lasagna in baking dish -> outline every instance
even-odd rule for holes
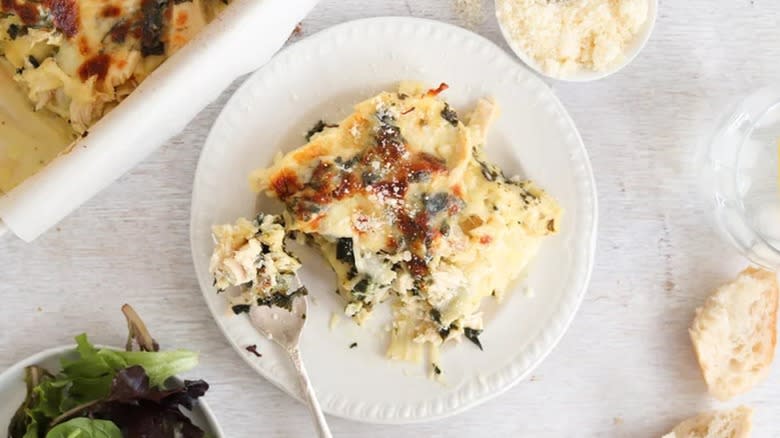
[[[0,88],[0,94],[14,93],[6,87],[13,82],[30,102],[34,111],[45,113],[43,119],[55,114],[69,130],[68,135],[60,136],[57,153],[79,135],[84,135],[88,128],[136,88],[155,68],[185,44],[226,6],[226,0],[0,0]],[[5,128],[0,134],[0,190],[8,190],[25,175],[19,175],[18,168],[24,164],[17,159],[21,154],[36,155],[34,162],[42,165],[53,157],[51,145],[42,145],[40,139],[30,140],[31,145],[22,151],[9,152],[10,148],[20,149],[20,142],[7,140],[14,135]],[[28,108],[12,109],[0,105],[0,118],[4,125],[22,125],[16,112],[25,112]],[[15,170],[16,176],[3,175]]]
[[[389,302],[394,313],[388,355],[395,359],[418,360],[425,346],[466,338],[479,346],[483,323],[480,308],[484,299],[500,299],[533,259],[545,237],[557,233],[562,210],[554,199],[531,181],[509,177],[486,159],[483,150],[488,129],[497,112],[496,103],[481,99],[469,115],[460,115],[437,95],[446,88],[445,84],[430,91],[414,83],[404,83],[398,92],[384,92],[357,105],[353,114],[336,125],[320,122],[309,134],[309,143],[279,158],[271,167],[255,171],[250,177],[251,188],[281,201],[286,208],[280,221],[288,235],[304,236],[305,241],[319,249],[337,274],[339,292],[344,301],[344,312],[361,325],[381,303]],[[218,244],[212,271],[219,272],[216,266],[241,257],[252,241],[235,237],[223,227],[214,228]],[[223,286],[237,282],[219,282]],[[255,261],[266,260],[262,254]]]

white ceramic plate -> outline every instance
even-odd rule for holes
[[[515,53],[526,65],[542,75],[553,79],[570,82],[587,82],[599,80],[618,72],[634,60],[646,45],[652,33],[657,20],[658,6],[658,0],[648,0],[648,16],[642,27],[625,49],[623,58],[610,68],[604,71],[581,70],[568,75],[560,76],[550,76],[532,56],[528,55],[525,51],[511,36],[506,24],[498,12],[499,0],[494,0],[496,15],[503,37]]]
[[[37,365],[42,366],[51,372],[55,372],[61,369],[60,359],[74,354],[74,346],[64,346],[46,350],[22,360],[0,374],[0,435],[4,435],[11,420],[16,411],[25,398],[26,393],[25,374],[24,370],[26,366]],[[225,436],[212,413],[205,400],[199,399],[197,404],[189,416],[195,424],[216,438]]]
[[[290,47],[247,80],[228,103],[212,129],[201,156],[194,183],[191,224],[191,242],[199,283],[210,308],[229,341],[257,372],[297,398],[297,382],[282,351],[257,334],[245,317],[233,317],[223,297],[216,294],[207,270],[212,244],[210,225],[234,221],[238,216],[254,216],[257,200],[248,188],[247,175],[255,168],[267,166],[279,150],[289,150],[305,143],[303,135],[317,120],[337,121],[348,114],[354,104],[405,79],[420,80],[435,86],[444,81],[452,87],[442,95],[457,109],[465,111],[482,96],[493,96],[502,107],[502,115],[491,132],[486,153],[510,174],[520,173],[535,180],[557,197],[566,211],[559,235],[546,241],[525,282],[536,294],[535,298],[513,292],[501,307],[487,305],[486,329],[481,338],[486,351],[481,352],[469,343],[444,349],[440,362],[447,384],[427,379],[423,365],[392,362],[383,357],[386,344],[385,315],[376,315],[369,327],[360,328],[345,318],[331,331],[328,323],[333,313],[343,313],[343,304],[334,293],[336,276],[314,252],[301,252],[304,267],[300,275],[310,291],[311,304],[301,350],[326,413],[365,422],[400,423],[434,419],[460,412],[504,391],[528,374],[553,348],[573,318],[588,283],[594,249],[596,222],[596,196],[589,161],[575,126],[549,88],[492,43],[463,29],[433,21],[407,18],[374,18],[338,25]],[[256,344],[264,357],[254,358],[244,347]],[[279,207],[261,201],[260,209]],[[357,349],[347,347],[357,341]]]

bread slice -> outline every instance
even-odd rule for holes
[[[736,280],[721,287],[707,299],[703,307],[697,309],[695,318],[689,331],[704,378],[711,394],[721,400],[726,400],[749,390],[766,376],[774,356],[776,341],[776,324],[778,308],[778,285],[776,275],[770,271],[749,267],[739,274]]]
[[[673,431],[663,436],[663,438],[750,438],[752,427],[752,416],[753,412],[751,408],[745,406],[741,406],[733,410],[725,411],[716,411],[704,413],[686,420],[677,425]]]

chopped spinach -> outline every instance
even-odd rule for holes
[[[141,29],[142,33],[141,42],[141,52],[144,57],[152,55],[161,55],[165,53],[165,46],[162,40],[165,10],[168,8],[169,4],[168,0],[148,0],[142,2],[141,10],[142,16],[142,22]]]
[[[230,309],[234,312],[233,313],[237,315],[243,313],[248,313],[251,307],[250,305],[235,305]]]
[[[349,348],[352,349],[356,348],[358,344],[356,343],[358,342],[352,342],[354,343],[350,344]]]
[[[361,174],[362,181],[364,185],[371,185],[375,183],[380,180],[380,176],[377,174],[373,172],[369,171],[366,171]]]
[[[345,168],[349,169],[359,162],[362,158],[360,155],[356,155],[347,160],[344,164]]]
[[[493,182],[494,181],[498,178],[499,174],[483,162],[479,162],[479,163],[481,167],[481,171],[486,180]]]
[[[264,220],[265,214],[261,212],[254,218],[253,222],[253,226],[257,228],[260,228]],[[263,232],[259,230],[256,234],[257,235],[261,234]]]
[[[386,125],[390,125],[395,121],[395,117],[393,116],[391,112],[386,109],[381,109],[376,112],[376,117],[380,122],[381,124]]]
[[[327,123],[322,120],[319,120],[307,133],[305,137],[307,142],[311,140],[313,136],[321,132],[326,128],[334,128],[339,126],[337,125]]]
[[[366,277],[362,279],[353,287],[353,294],[365,294],[371,282],[372,281],[368,278]]]
[[[352,238],[347,237],[343,237],[338,239],[337,243],[336,254],[337,259],[349,265],[354,266],[355,262],[353,242]]]
[[[478,337],[482,332],[482,330],[474,329],[466,327],[465,329],[464,327],[464,334],[468,340],[469,339],[472,342],[479,347],[480,350],[483,350],[483,348],[480,341]]]
[[[358,274],[357,268],[353,265],[353,267],[352,265],[347,273],[347,279],[351,280],[355,278]]]
[[[432,320],[439,324],[441,324],[441,313],[438,309],[434,308],[432,308],[430,312],[430,317],[431,315]]]
[[[434,215],[440,212],[448,207],[450,198],[449,194],[444,192],[440,192],[432,195],[424,194],[422,200],[424,207],[427,213]]]
[[[322,211],[323,207],[315,202],[310,202],[306,200],[299,199],[295,199],[290,201],[290,206],[291,210],[295,211],[300,214],[303,219],[307,221],[311,219],[314,215]]]
[[[16,24],[10,24],[10,25],[7,29],[7,33],[9,37],[11,40],[15,40],[17,37],[22,36],[27,34],[27,28],[25,27],[20,26]]]
[[[453,110],[451,108],[448,103],[447,105],[445,102],[445,106],[441,113],[442,118],[444,119],[454,126],[457,127],[459,121],[457,113]]]
[[[506,183],[507,179],[501,170],[496,166],[492,164],[488,163],[484,161],[479,158],[480,154],[477,148],[474,148],[473,153],[475,161],[480,165],[481,171],[486,180],[493,182],[496,181],[502,181]]]
[[[29,57],[28,55],[28,60],[33,67],[34,68],[38,68],[40,65],[40,63],[34,56],[30,55]]]
[[[357,154],[345,161],[342,157],[338,156],[333,161],[343,170],[349,170],[362,159],[361,155]]]
[[[438,365],[434,363],[432,365],[434,373],[437,375],[441,375],[442,373],[442,372]]]
[[[292,313],[292,303],[295,297],[308,295],[308,290],[303,286],[288,294],[285,294],[281,292],[277,292],[267,297],[258,299],[256,303],[260,306],[277,307],[283,308]]]
[[[409,181],[414,183],[419,182],[428,182],[431,178],[431,172],[428,170],[417,170],[410,173],[409,177]]]

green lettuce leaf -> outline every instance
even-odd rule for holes
[[[62,423],[54,427],[46,434],[46,438],[123,438],[122,434],[119,428],[111,421],[83,418],[75,418],[64,423]]]
[[[180,350],[160,352],[121,352],[105,350],[100,354],[121,358],[125,365],[121,369],[137,365],[142,367],[146,372],[149,377],[152,386],[165,387],[165,382],[173,376],[186,372],[194,368],[198,365],[198,354],[187,350]]]
[[[25,400],[14,415],[8,428],[8,438],[38,438],[46,428],[52,417],[58,414],[61,401],[64,396],[65,386],[43,368],[36,366],[25,367],[25,380],[27,387],[27,395]]]
[[[131,352],[102,349],[96,349],[88,340],[84,333],[76,337],[78,346],[79,358],[75,360],[62,360],[63,373],[72,379],[74,383],[74,390],[79,396],[83,395],[94,399],[106,397],[112,380],[117,371],[136,365],[143,367],[150,379],[152,385],[162,387],[169,378],[192,369],[198,365],[198,353],[186,350],[179,350],[159,352]]]

